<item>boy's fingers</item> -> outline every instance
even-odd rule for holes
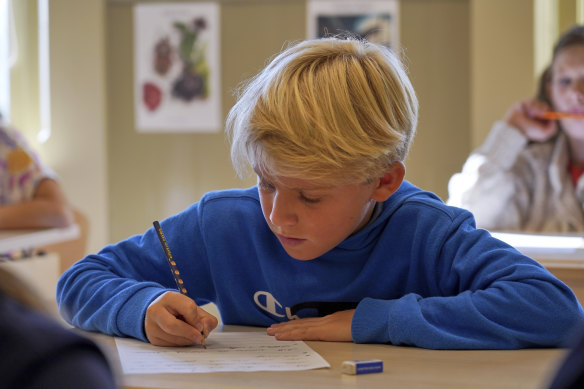
[[[200,343],[202,339],[201,333],[187,323],[176,317],[168,313],[164,315],[153,316],[146,320],[146,334],[148,339],[152,344],[159,345],[188,345]]]
[[[188,297],[176,292],[167,292],[155,300],[147,309],[145,328],[148,340],[153,344],[160,345],[166,345],[181,346],[195,344],[200,344],[204,338],[216,325],[213,326],[213,321],[217,322],[214,317],[198,307],[196,303]],[[212,320],[207,318],[209,316],[213,317]]]
[[[199,308],[193,300],[190,300],[190,303],[183,306],[184,310],[181,311],[182,319],[187,323],[198,330],[199,332],[203,329],[203,325],[201,321],[203,317],[202,312],[205,312]]]
[[[171,347],[174,346],[188,346],[199,343],[201,342],[195,342],[191,339],[185,338],[181,336],[174,336],[161,330],[159,335],[154,335],[149,338],[150,343],[157,346]]]
[[[213,315],[200,308],[199,309],[205,313],[205,315],[202,319],[201,321],[203,324],[203,331],[205,335],[206,336],[217,327],[218,323],[218,322],[217,318]]]
[[[337,312],[323,317],[298,319],[282,323],[274,324],[267,329],[268,335],[274,336],[279,340],[311,340],[334,341],[352,341],[351,330],[351,323],[355,310],[347,310]]]
[[[214,329],[215,329],[218,323],[217,319],[215,317],[193,303],[193,307],[186,313],[185,311],[184,320],[200,332],[206,335]]]
[[[185,296],[172,296],[176,298],[183,297],[181,304],[174,307],[176,312],[185,323],[187,325],[191,327],[189,330],[189,335],[190,339],[195,339],[195,343],[204,343],[204,340],[212,330],[216,328],[218,324],[217,318],[210,314],[200,307],[191,299]]]
[[[167,309],[171,314],[187,323],[191,326],[195,328],[200,332],[204,326],[200,322],[203,316],[202,314],[204,311],[198,307],[198,305],[190,298],[177,292],[167,292],[168,297],[165,301]]]
[[[172,318],[172,319],[159,324],[161,329],[171,337],[176,337],[183,338],[187,340],[192,344],[201,342],[203,338],[202,332],[189,323],[183,320],[183,318]]]
[[[151,344],[161,346],[182,346],[200,343],[200,334],[195,331],[191,326],[174,317],[171,315],[167,315],[165,319],[160,317],[147,319],[145,328],[147,337]]]

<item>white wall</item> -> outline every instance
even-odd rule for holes
[[[40,144],[36,139],[40,126],[38,76],[38,53],[37,0],[13,0],[14,11],[18,43],[18,61],[11,71],[11,118],[14,125],[21,130],[46,163],[59,175],[66,193],[72,204],[88,216],[90,224],[90,231],[87,249],[91,252],[98,250],[108,242],[108,223],[106,126],[107,120],[105,105],[106,82],[105,77],[105,0],[49,0],[49,24],[51,107],[51,118],[52,136],[46,143]]]
[[[108,223],[106,126],[107,120],[105,105],[106,82],[105,77],[105,0],[50,0],[50,47],[51,63],[52,119],[53,135],[47,145],[50,150],[41,149],[47,162],[57,171],[62,179],[67,195],[73,204],[88,216],[90,223],[90,232],[88,246],[90,253],[98,250],[108,242]]]

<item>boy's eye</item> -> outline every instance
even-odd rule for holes
[[[300,196],[301,200],[307,203],[314,204],[320,202],[320,198],[311,197],[301,193]]]

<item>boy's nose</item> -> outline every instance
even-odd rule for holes
[[[292,200],[280,194],[276,194],[273,199],[272,208],[270,214],[270,221],[275,225],[283,227],[293,225],[297,223],[298,219],[296,213],[292,204]]]

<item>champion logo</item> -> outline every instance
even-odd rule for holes
[[[263,310],[277,317],[282,318],[286,317],[288,320],[299,319],[299,317],[291,313],[290,307],[283,307],[282,304],[277,301],[271,293],[264,291],[257,291],[254,295],[254,300],[255,304]]]

